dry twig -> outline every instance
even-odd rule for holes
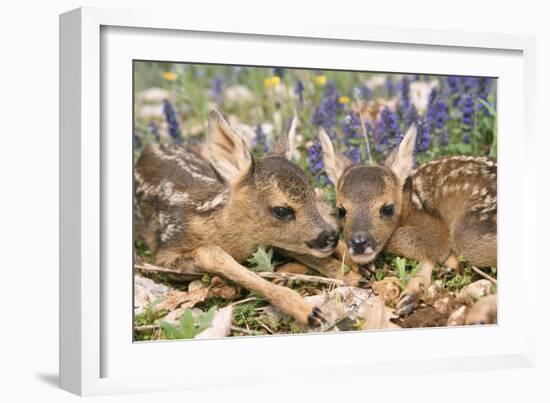
[[[331,285],[344,286],[345,284],[343,280],[327,278],[318,276],[299,274],[288,273],[274,272],[257,272],[258,275],[263,278],[270,279],[274,279],[279,278],[283,279],[300,281],[314,283],[319,283]]]
[[[497,284],[497,280],[482,271],[478,268],[474,266],[471,266],[474,271],[481,276],[488,280],[494,284]]]
[[[280,279],[293,280],[305,282],[326,284],[331,285],[343,286],[346,284],[341,280],[317,276],[300,274],[276,272],[258,272],[256,274],[263,278],[270,279]],[[175,269],[167,268],[146,263],[142,264],[135,264],[134,267],[142,272],[155,273],[167,273],[185,276],[189,276],[189,274]]]

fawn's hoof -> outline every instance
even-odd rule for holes
[[[412,277],[406,287],[403,291],[399,301],[396,306],[396,311],[399,316],[409,315],[414,309],[420,300],[423,296],[425,291],[429,285],[429,281],[422,277]]]
[[[396,306],[396,310],[398,315],[400,316],[404,316],[410,314],[414,309],[416,305],[416,298],[414,294],[408,294],[408,293],[402,295]]]
[[[309,326],[315,327],[321,325],[325,320],[323,316],[322,315],[321,311],[318,307],[314,307],[311,312],[308,316],[308,322]]]

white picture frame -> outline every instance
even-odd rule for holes
[[[60,20],[60,384],[62,388],[80,395],[144,392],[290,381],[295,376],[332,380],[350,373],[360,376],[525,367],[534,365],[534,328],[535,296],[532,290],[513,290],[516,299],[512,305],[512,273],[504,268],[515,265],[513,279],[535,278],[536,213],[526,202],[536,200],[536,167],[528,163],[537,150],[533,125],[535,81],[535,42],[530,36],[426,30],[306,21],[299,24],[262,20],[233,23],[231,19],[199,18],[189,13],[177,14],[155,10],[122,10],[98,8],[81,8],[61,15]],[[119,187],[131,165],[131,132],[127,136],[114,134],[114,129],[125,131],[132,100],[124,74],[129,58],[268,65],[274,56],[292,58],[297,49],[313,45],[330,48],[335,52],[351,52],[355,49],[384,52],[384,58],[371,63],[371,70],[385,70],[384,63],[396,63],[400,51],[404,56],[422,52],[431,63],[431,72],[445,71],[449,74],[468,74],[500,71],[503,85],[499,89],[499,304],[499,324],[495,326],[321,335],[313,335],[132,344],[131,323],[115,313],[127,300],[128,290],[121,290],[120,276],[111,278],[112,245],[105,240],[131,235],[131,227],[117,211],[116,200],[128,200],[128,183]],[[191,59],[176,55],[169,57],[170,48],[190,36],[188,48],[196,51]],[[411,57],[401,60],[402,71],[424,70],[421,62]],[[234,44],[214,56],[207,56],[209,47],[221,40]],[[505,140],[512,135],[521,140],[515,148],[517,165],[512,166],[509,157],[512,145]],[[238,45],[239,40],[250,49],[254,46],[271,46],[274,52],[244,52]],[[220,355],[233,364],[230,372],[212,365]],[[156,373],[133,371],[137,360],[146,366],[154,362]],[[310,67],[316,67],[321,59],[312,50]],[[113,154],[128,165],[124,168],[113,165]],[[324,67],[346,67],[346,62],[333,61]],[[116,103],[117,118],[112,120],[112,109],[103,109]],[[335,352],[319,357],[314,354],[320,349]],[[141,34],[139,50],[130,42]],[[378,346],[367,354],[363,349],[364,344]],[[279,353],[284,350],[298,352],[285,358]],[[448,63],[468,56],[469,63]],[[490,66],[493,60],[502,60],[502,66]],[[399,346],[391,351],[383,350],[386,345]],[[446,53],[446,57],[436,58],[434,52]],[[450,345],[447,350],[438,349],[444,342]],[[171,365],[166,356],[181,364]],[[201,41],[201,47],[193,45],[193,41]],[[407,347],[405,340],[418,348]],[[157,46],[146,45],[154,40]]]

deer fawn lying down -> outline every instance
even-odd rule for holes
[[[496,266],[497,165],[494,160],[482,157],[454,156],[433,160],[413,170],[416,129],[411,127],[400,144],[390,155],[383,166],[366,166],[349,162],[344,156],[335,153],[332,141],[322,129],[320,135],[326,172],[337,189],[337,212],[352,261],[362,264],[371,263],[382,250],[419,261],[420,269],[417,275],[411,279],[403,291],[397,307],[399,314],[409,314],[431,282],[432,269],[437,261],[456,270],[459,262],[456,256],[463,256],[470,264],[483,267]],[[496,299],[494,295],[478,301],[480,305],[471,310],[466,323],[493,323],[496,319]]]
[[[218,111],[211,111],[208,122],[208,139],[205,145],[198,146],[162,145],[150,145],[144,150],[135,167],[136,206],[135,237],[143,239],[153,250],[157,264],[175,268],[187,273],[207,272],[225,277],[260,295],[301,322],[315,325],[323,321],[320,310],[306,302],[299,294],[289,288],[272,284],[239,264],[254,252],[260,244],[271,245],[296,254],[308,254],[320,258],[329,256],[335,249],[338,239],[335,223],[329,224],[319,210],[317,197],[304,172],[289,160],[297,121],[295,117],[286,136],[281,137],[275,148],[275,152],[256,159],[249,152],[246,141],[232,129]]]

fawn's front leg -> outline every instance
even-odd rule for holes
[[[399,301],[396,306],[398,315],[410,314],[431,283],[431,277],[436,261],[446,259],[450,265],[454,265],[454,260],[448,259],[449,255],[449,249],[447,239],[447,232],[442,224],[434,219],[430,219],[430,225],[409,225],[398,228],[387,243],[386,250],[393,254],[413,259],[419,261],[420,269],[415,276],[411,278],[402,293]]]
[[[319,308],[313,306],[307,302],[295,291],[289,288],[273,284],[241,265],[231,256],[220,247],[216,246],[203,246],[193,251],[194,260],[196,265],[206,272],[224,277],[263,297],[279,309],[293,317],[301,323],[308,324],[312,326],[321,324],[324,319]]]
[[[411,313],[414,308],[423,295],[426,289],[430,286],[432,273],[434,267],[434,263],[430,261],[420,261],[420,270],[411,278],[403,291],[402,291],[400,299],[396,306],[398,316],[405,315]]]

